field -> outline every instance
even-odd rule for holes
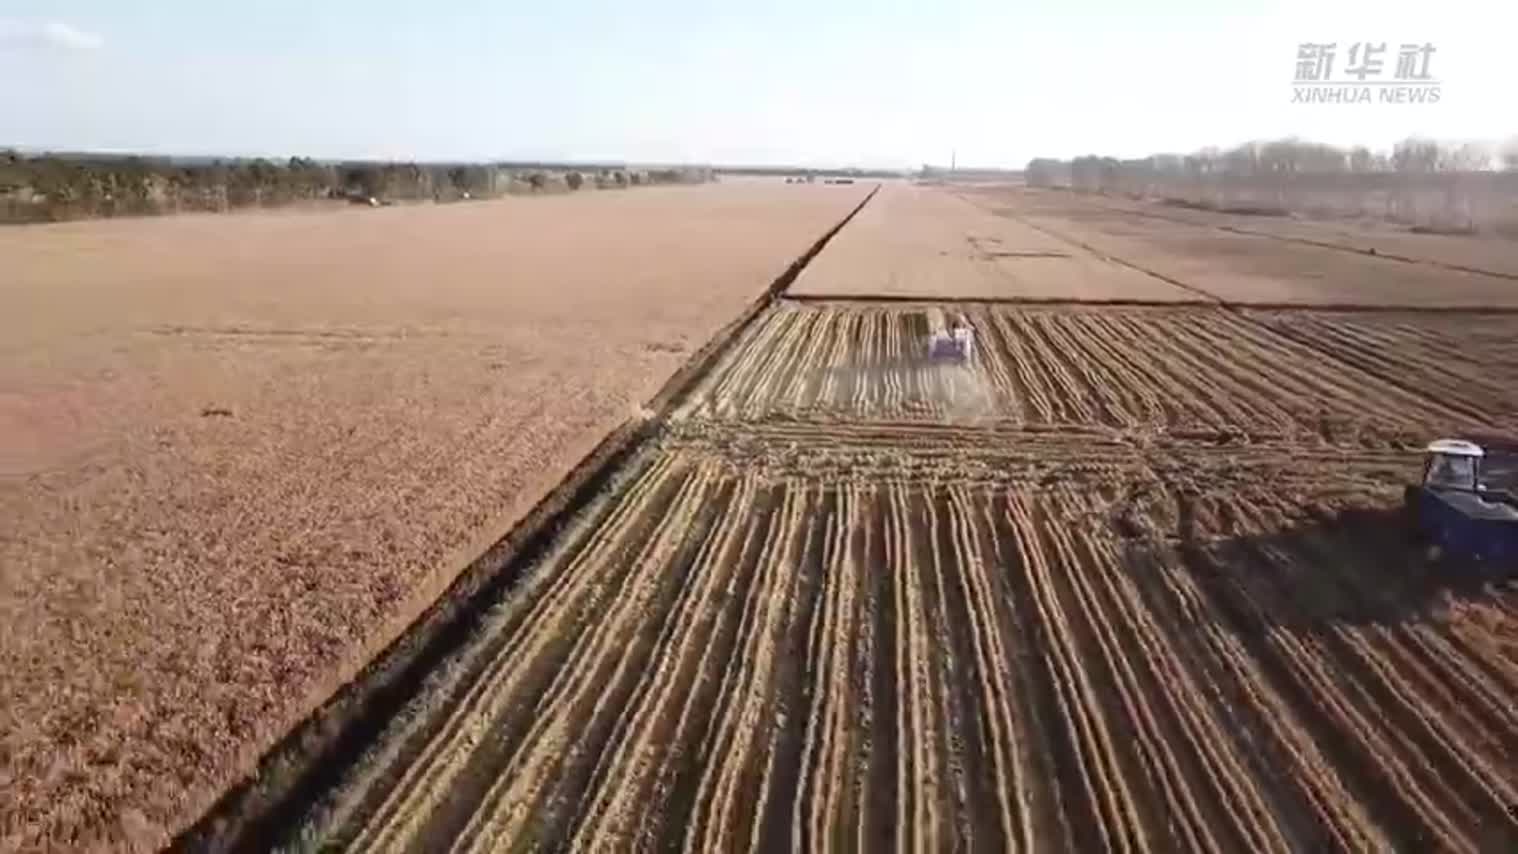
[[[1182,283],[1213,299],[1233,304],[1275,304],[1352,307],[1393,305],[1420,308],[1515,308],[1518,302],[1518,245],[1511,238],[1425,235],[1307,221],[1193,211],[1052,191],[1012,189],[965,192],[965,196],[986,211],[1065,239],[1098,256],[1122,259],[1126,264],[1173,283]]]
[[[1081,201],[1070,198],[1068,193],[1022,189],[1013,195],[1003,191],[978,191],[972,195],[993,204],[996,198],[1015,197],[1017,210],[1030,213],[1039,207],[1052,213],[1061,210],[1078,215],[1095,207],[1125,214],[1129,217],[1199,225],[1223,232],[1271,238],[1293,244],[1337,249],[1467,271],[1484,272],[1510,278],[1518,277],[1518,249],[1514,249],[1514,235],[1491,234],[1471,235],[1420,233],[1407,226],[1374,219],[1315,218],[1300,216],[1265,216],[1217,212],[1117,197],[1087,197]]]
[[[1147,216],[1079,197],[884,184],[813,258],[806,254],[870,189],[760,183],[542,201],[507,230],[519,207],[435,208],[425,256],[469,259],[431,267],[417,255],[418,212],[364,211],[361,226],[250,226],[273,234],[166,277],[156,257],[185,234],[99,242],[117,280],[158,299],[150,309],[99,284],[83,307],[58,306],[40,287],[74,288],[32,244],[30,307],[69,335],[15,331],[18,377],[79,364],[142,379],[112,405],[137,432],[22,475],[3,510],[24,514],[4,560],[35,568],[6,583],[47,594],[33,614],[13,592],[5,606],[36,643],[5,635],[6,663],[34,677],[7,697],[6,785],[24,793],[9,841],[122,839],[154,846],[227,792],[176,844],[184,849],[635,850],[1512,850],[1518,846],[1518,587],[1508,578],[1449,572],[1404,542],[1400,500],[1428,438],[1470,430],[1518,432],[1518,314],[1503,276]],[[560,508],[518,539],[491,543],[608,430],[626,441],[550,493]],[[326,256],[291,261],[279,243],[309,230],[342,258],[380,256],[347,273],[348,288],[313,288]],[[925,359],[928,328],[959,313],[977,330],[975,359],[960,367]],[[204,272],[263,257],[271,292],[242,277],[202,294]],[[321,707],[268,752],[248,785],[224,788],[306,710]],[[64,418],[28,435],[44,451],[88,420]],[[43,676],[78,662],[40,654],[46,642],[85,662],[56,691]],[[492,582],[443,589],[468,560]],[[53,384],[56,402],[97,386]]]
[[[790,292],[797,295],[838,296],[944,297],[997,299],[1102,301],[1107,300],[1192,301],[1208,297],[1082,249],[1060,236],[990,212],[937,188],[899,185],[880,193],[804,272]]]
[[[1455,317],[1431,324],[1394,323],[1395,315],[1367,319],[1264,312],[1245,315],[1208,308],[1007,306],[986,303],[953,307],[977,330],[978,359],[968,369],[927,363],[918,351],[928,334],[927,303],[809,303],[785,303],[751,327],[742,344],[743,357],[718,366],[698,385],[690,408],[699,415],[745,420],[786,419],[833,421],[874,419],[974,425],[988,423],[1046,427],[1081,426],[1152,436],[1175,434],[1240,440],[1288,438],[1306,442],[1408,442],[1439,428],[1514,426],[1518,395],[1490,378],[1490,366],[1518,370],[1518,318],[1487,318],[1482,327]],[[1463,381],[1452,385],[1437,378],[1454,375]]]
[[[635,417],[673,373],[863,198],[869,187],[800,187],[747,183],[432,207],[82,222],[0,230],[0,567],[0,840],[0,848],[91,845],[158,847],[208,808],[221,790],[254,769],[258,756],[396,636],[487,546],[499,538],[609,433]]]
[[[1403,392],[1369,368],[1362,371],[1217,309],[981,309],[970,318],[990,338],[968,378],[922,359],[923,309],[906,305],[778,303],[695,388],[664,429],[511,596],[485,617],[472,642],[299,826],[303,840],[358,850],[626,849],[1055,850],[1288,850],[1500,847],[1518,841],[1518,643],[1518,591],[1445,577],[1387,532],[1412,460],[1400,440],[1453,417],[1454,398]],[[1418,337],[1384,357],[1417,363]]]

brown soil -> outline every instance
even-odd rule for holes
[[[441,682],[291,834],[348,850],[684,849],[1019,850],[1506,850],[1518,842],[1518,590],[1432,567],[1398,540],[1397,502],[1418,458],[1378,438],[1447,414],[1437,395],[1414,399],[1323,333],[1325,354],[1226,310],[984,310],[971,322],[1002,330],[964,373],[994,391],[990,419],[955,420],[950,378],[920,363],[925,308],[779,305],[720,362],[609,495],[499,608]],[[1423,339],[1409,319],[1386,352],[1416,363]],[[1351,418],[1365,430],[1316,432],[1307,414]]]
[[[899,183],[884,185],[873,201],[803,274],[790,292],[799,295],[845,296],[962,297],[989,299],[1062,300],[1129,300],[1181,302],[1212,299],[1091,252],[1071,242],[1003,217],[998,217],[940,189]]]
[[[1277,211],[1275,216],[1241,215],[1235,210],[1221,212],[1174,205],[1161,201],[1144,201],[1110,197],[1086,197],[1085,201],[1138,216],[1165,219],[1283,240],[1452,268],[1487,272],[1518,279],[1518,247],[1511,237],[1496,233],[1471,234],[1468,229],[1431,226],[1410,227],[1379,220],[1323,219]],[[1039,192],[1024,190],[1024,194]]]
[[[6,275],[0,289],[0,446],[0,566],[0,668],[8,675],[0,692],[0,847],[157,847],[198,815],[277,738],[365,663],[610,430],[628,419],[679,365],[864,196],[869,187],[795,188],[745,184],[436,207],[77,223],[0,232]]]
[[[1328,225],[1192,211],[1061,192],[1006,188],[994,191],[963,191],[976,205],[1031,228],[1077,243],[1091,252],[1118,260],[1223,302],[1238,304],[1281,304],[1335,306],[1461,307],[1465,308],[1518,307],[1518,245],[1511,240],[1375,233],[1374,240],[1348,236]]]

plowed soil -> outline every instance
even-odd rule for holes
[[[928,366],[920,307],[780,304],[740,342],[522,586],[484,619],[472,642],[292,832],[305,842],[356,850],[1102,850],[1508,850],[1518,835],[1518,587],[1445,572],[1402,543],[1396,505],[1418,459],[1397,444],[1400,432],[1458,417],[1446,396],[1406,391],[1321,324],[1274,317],[1258,324],[1226,312],[984,309],[972,321],[991,332],[971,367]],[[1430,338],[1409,323],[1381,349],[1386,360],[1426,358]],[[956,419],[958,380],[989,390],[985,412]],[[1323,430],[1314,417],[1343,419],[1350,429]]]

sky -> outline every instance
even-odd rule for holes
[[[748,0],[640,0],[636,3],[494,0],[271,0],[248,4],[177,0],[3,0],[0,20],[0,147],[161,153],[442,160],[529,159],[914,168],[924,163],[1019,167],[1032,157],[1097,153],[1129,157],[1288,136],[1382,149],[1409,135],[1488,142],[1518,136],[1518,49],[1504,42],[1518,29],[1518,2],[1471,0],[1447,4],[1401,0],[1250,0],[1073,0],[1037,4],[1013,0]],[[1335,42],[1341,64],[1352,42],[1388,43],[1388,74],[1400,42],[1433,44],[1429,70],[1441,82],[1438,104],[1291,103],[1298,44]]]

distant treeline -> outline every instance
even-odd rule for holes
[[[438,164],[359,162],[322,162],[297,156],[278,163],[264,159],[190,160],[170,158],[75,155],[28,155],[0,151],[0,223],[42,222],[101,217],[227,211],[235,209],[323,201],[347,201],[370,205],[423,201],[443,202],[494,197],[512,193],[572,192],[583,189],[616,189],[649,184],[696,183],[712,180],[711,171],[703,168],[637,169],[604,166],[578,167],[550,164]]]
[[[1091,155],[1065,160],[1038,158],[1028,163],[1025,175],[1029,186],[1069,188],[1078,191],[1157,199],[1181,205],[1242,213],[1283,215],[1292,212],[1375,217],[1436,230],[1518,232],[1518,145],[1510,145],[1499,152],[1474,144],[1451,145],[1413,137],[1396,144],[1389,152],[1377,152],[1361,147],[1347,149],[1295,139],[1253,142],[1228,149],[1209,148],[1190,154],[1159,154],[1133,160]]]

